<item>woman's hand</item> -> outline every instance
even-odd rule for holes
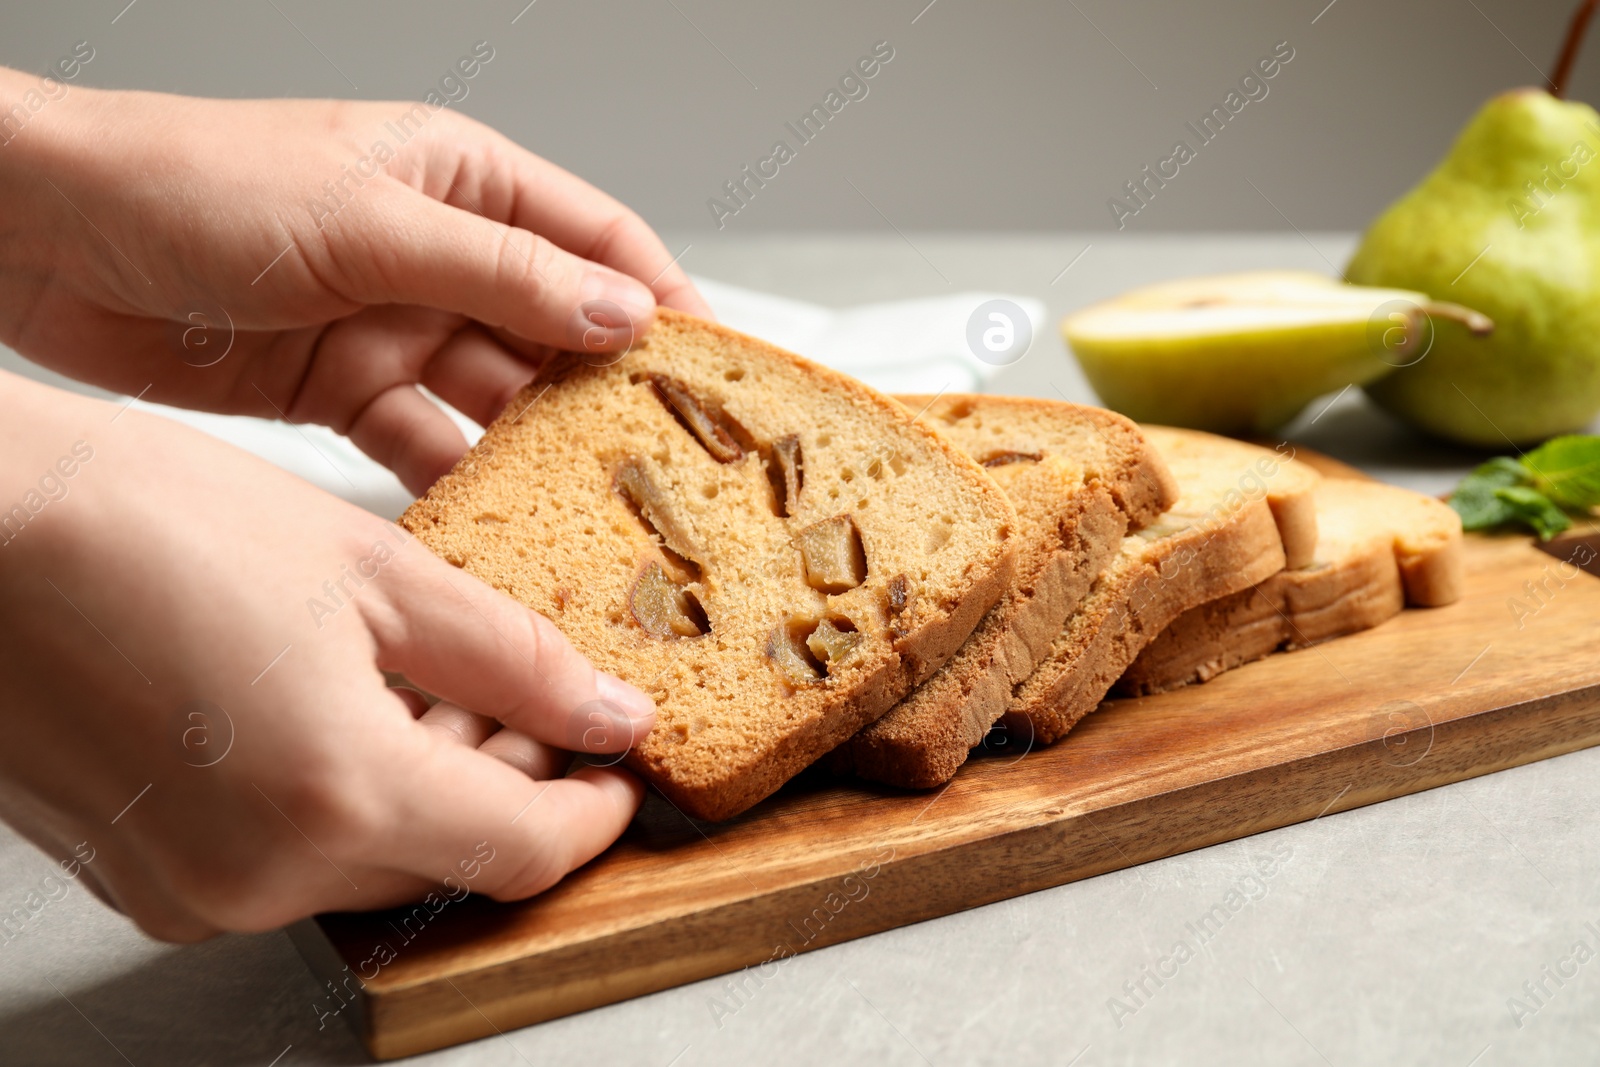
[[[157,402],[331,426],[395,472],[419,494],[460,457],[466,444],[453,423],[416,388],[423,385],[480,423],[492,420],[552,346],[611,354],[649,327],[656,302],[704,315],[710,312],[660,241],[638,216],[593,187],[453,110],[421,104],[278,100],[224,101],[76,88],[45,106],[0,152],[0,341],[72,377]],[[21,97],[33,80],[0,68],[0,102]]]
[[[621,770],[589,766],[565,778],[569,750],[620,754],[653,725],[654,707],[645,693],[592,669],[549,622],[431,554],[402,531],[237,450],[166,420],[64,393],[0,373],[0,597],[7,619],[1,650],[0,814],[56,858],[76,857],[89,884],[157,938],[188,941],[222,930],[267,930],[322,910],[371,907],[468,889],[506,900],[535,894],[602,850],[624,829],[643,796],[639,783]],[[397,672],[445,700],[426,712],[418,693],[388,688],[384,672]]]

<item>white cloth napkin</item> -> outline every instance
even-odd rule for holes
[[[1030,298],[983,292],[964,292],[951,295],[864,305],[840,311],[696,277],[695,283],[723,323],[851,375],[882,391],[906,393],[979,392],[1003,367],[978,359],[968,347],[968,324],[975,310],[990,300],[1007,299],[1027,314],[1034,339],[1047,327],[1044,303]]]
[[[992,299],[1009,299],[1027,314],[1035,339],[1046,326],[1045,305],[1029,298],[977,292],[867,305],[838,310],[696,277],[697,285],[723,323],[855,376],[882,391],[911,393],[978,392],[1001,368],[974,357],[967,343],[969,318],[980,305]],[[217,415],[139,402],[139,407],[183,422],[257,455],[326,490],[387,518],[397,517],[413,499],[392,473],[364,455],[348,440],[323,427],[238,416]],[[483,429],[447,405],[442,405],[474,443]]]

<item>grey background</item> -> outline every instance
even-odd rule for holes
[[[256,0],[232,6],[117,0],[0,11],[0,62],[40,71],[82,38],[97,47],[84,84],[230,95],[420,96],[480,38],[497,50],[461,107],[636,205],[701,274],[835,306],[948,291],[949,284],[1038,296],[1053,316],[1157,276],[1274,266],[1336,271],[1366,220],[1426,170],[1485,96],[1535,79],[1554,52],[1568,5],[1481,0],[1295,2],[976,4],[963,0],[866,5],[816,3],[762,11],[700,0],[624,4],[539,0],[512,25],[523,3],[405,7]],[[1507,1002],[1600,920],[1600,853],[1585,844],[1600,810],[1600,750],[1590,750],[803,955],[720,1029],[709,1008],[723,981],[697,983],[421,1058],[433,1064],[975,1063],[1443,1064],[1447,1067],[1592,1062],[1600,1031],[1600,963],[1591,962],[1518,1027]],[[365,1058],[345,1028],[316,1029],[317,986],[283,935],[229,936],[190,948],[154,944],[76,887],[0,950],[0,1064],[356,1064]],[[724,232],[713,229],[703,203],[879,38],[894,43],[896,59]],[[1227,131],[1121,234],[1112,234],[1104,201],[1228,89],[1251,62],[1287,38],[1297,56]],[[1302,419],[1292,436],[1427,492],[1450,485],[1472,458],[1422,443],[1352,397]],[[1251,860],[1283,847],[1293,854],[1269,889],[1119,1030],[1105,1003],[1250,870]],[[1053,330],[994,385],[999,390],[1090,399]],[[13,907],[50,869],[44,857],[0,827],[0,907]],[[1600,78],[1600,53],[1582,68],[1574,96],[1589,96]],[[1166,231],[1281,230],[1224,238]]]
[[[1277,42],[1287,40],[1297,54],[1276,78],[1126,230],[1358,229],[1429,168],[1488,96],[1549,74],[1570,9],[1566,0],[1223,0],[935,1],[752,4],[726,0],[560,0],[393,4],[266,0],[227,4],[139,0],[112,23],[128,0],[92,3],[10,4],[0,19],[0,63],[40,71],[82,38],[98,50],[83,84],[224,96],[421,97],[475,41],[488,40],[496,53],[459,107],[634,205],[654,225],[699,239],[773,229],[1110,230],[1106,201],[1145,164],[1153,164]],[[752,164],[879,39],[895,47],[895,59],[719,235],[704,203],[746,163]],[[1600,96],[1600,54],[1580,65],[1573,96]]]

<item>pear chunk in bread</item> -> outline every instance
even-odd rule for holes
[[[1299,566],[1311,560],[1317,539],[1313,490],[1321,475],[1284,454],[1201,432],[1146,425],[1145,435],[1165,460],[1179,487],[1179,501],[1155,522],[1123,539],[1116,555],[1033,673],[1016,688],[1013,701],[1002,720],[1010,739],[1045,744],[1058,740],[1095,707],[1148,643],[1184,611],[1267,579],[1293,559]]]
[[[663,308],[638,346],[606,367],[561,356],[516,397],[466,457],[403,515],[402,524],[439,555],[550,618],[595,665],[652,693],[659,710],[657,725],[630,753],[626,762],[688,814],[715,821],[739,814],[879,716],[940,667],[1011,586],[1015,515],[1010,503],[974,460],[915,421],[903,406],[842,375],[729,329]]]
[[[1304,567],[1284,570],[1257,585],[1189,610],[1173,622],[1143,651],[1115,687],[1120,695],[1146,695],[1208,680],[1225,671],[1283,649],[1300,648],[1379,625],[1400,612],[1405,605],[1442,606],[1460,598],[1464,580],[1463,534],[1458,514],[1436,499],[1373,481],[1325,477],[1314,489],[1319,537],[1313,562]]]
[[[1177,488],[1164,463],[1133,422],[1107,410],[1050,400],[984,396],[901,397],[901,401],[982,465],[1018,509],[1016,586],[989,612],[969,639],[936,673],[882,717],[839,747],[828,761],[832,769],[907,788],[928,788],[949,780],[1011,702],[1012,688],[1031,673],[1103,568],[1111,561],[1128,530],[1143,527],[1177,501]]]

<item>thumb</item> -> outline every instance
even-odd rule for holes
[[[644,788],[635,777],[617,768],[586,767],[565,778],[538,782],[493,758],[448,740],[429,739],[424,752],[405,757],[404,774],[393,776],[395,824],[405,828],[402,836],[382,842],[373,862],[438,881],[441,871],[456,874],[457,883],[470,878],[469,888],[500,900],[521,899],[542,891],[600,853],[625,830],[644,798]]]
[[[545,743],[573,752],[614,753],[626,751],[648,734],[655,721],[655,706],[648,694],[613,676],[596,670],[549,620],[413,544],[389,568],[383,596],[370,600],[362,611],[378,645],[378,662],[383,669],[401,672],[413,683],[469,711],[494,718],[513,729]]]
[[[646,284],[618,271],[571,254],[542,236],[442,203],[406,186],[372,200],[366,213],[356,214],[333,237],[333,253],[351,289],[346,295],[367,304],[404,303],[463,314],[492,327],[503,327],[519,337],[571,351],[607,352],[624,350],[652,324],[656,302]]]

